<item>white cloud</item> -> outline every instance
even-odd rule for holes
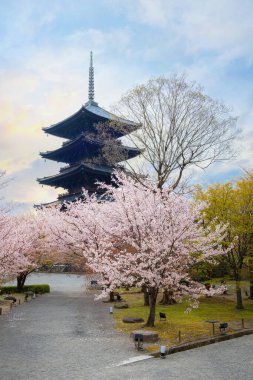
[[[199,1],[192,2],[188,2],[188,5],[182,15],[182,19],[178,31],[187,41],[187,49],[191,52],[195,52],[201,50],[211,50],[219,53],[224,60],[229,60],[233,58],[247,55],[252,52],[252,47],[251,38],[253,31],[252,16],[253,6],[253,2],[243,2],[223,0],[215,0],[207,2]]]
[[[112,0],[111,3],[114,9],[120,9],[128,15],[129,19],[136,23],[149,25],[164,31],[160,38],[171,40],[180,47],[186,50],[188,54],[193,55],[200,51],[210,51],[219,54],[220,58],[224,63],[238,57],[247,57],[252,63],[252,43],[253,25],[252,21],[253,5],[252,1],[220,0],[205,1],[201,0],[131,0],[123,2],[119,0]]]
[[[243,72],[232,78],[226,76],[227,70],[240,57],[250,66],[252,62],[253,6],[252,1],[222,0],[203,1],[199,0],[105,0],[101,2],[107,11],[103,20],[96,17],[98,10],[94,8],[91,14],[96,22],[92,25],[66,23],[68,11],[72,17],[80,11],[78,4],[82,4],[82,12],[86,6],[81,2],[55,1],[49,9],[41,3],[35,5],[30,1],[24,1],[22,7],[16,6],[15,11],[7,22],[9,32],[0,40],[3,60],[0,66],[0,134],[0,165],[6,168],[17,180],[8,195],[16,200],[39,202],[53,200],[57,194],[49,187],[40,188],[36,183],[36,177],[57,173],[57,168],[53,163],[40,161],[42,165],[36,165],[39,151],[55,149],[63,140],[44,135],[41,128],[62,120],[76,111],[87,99],[89,55],[90,50],[94,50],[95,78],[95,98],[103,108],[107,108],[118,99],[125,91],[157,74],[169,74],[173,71],[185,71],[194,80],[203,84],[210,95],[219,98],[229,105],[234,106],[234,113],[239,116],[238,124],[243,131],[239,144],[240,155],[237,160],[208,169],[205,173],[225,173],[234,169],[251,165],[253,141],[252,128],[252,82],[243,79]],[[44,36],[44,31],[54,27],[56,22],[65,30],[56,37],[54,33]],[[109,20],[112,14],[117,23],[102,23]],[[60,18],[65,15],[64,29]],[[36,36],[40,36],[42,43],[37,43]]]

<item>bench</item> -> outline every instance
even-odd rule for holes
[[[219,330],[220,328],[220,333],[223,334],[227,333],[226,332],[227,327],[228,329],[228,323],[224,322],[222,323],[220,323]]]
[[[159,312],[160,321],[163,321],[161,320],[166,321],[166,314],[161,312]]]
[[[123,300],[119,293],[115,292],[117,293],[114,293],[114,297],[115,301],[122,302],[120,301],[124,301]]]
[[[13,304],[15,304],[17,300],[14,296],[6,296],[5,295],[4,300],[8,300],[12,301]]]
[[[28,291],[24,292],[25,297],[25,301],[27,301],[29,296],[32,298],[34,297],[35,293],[32,291]]]
[[[134,336],[135,348],[138,350],[143,350],[143,335],[141,334],[135,334]]]

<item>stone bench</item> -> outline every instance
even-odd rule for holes
[[[140,323],[144,322],[144,319],[139,317],[126,317],[121,320],[125,323]]]
[[[129,307],[127,303],[123,302],[117,302],[114,306],[114,308],[119,309],[127,309]]]
[[[135,335],[142,335],[143,337],[143,342],[156,342],[159,338],[158,333],[156,331],[142,330],[136,330],[132,332],[130,336],[134,341],[135,339]]]

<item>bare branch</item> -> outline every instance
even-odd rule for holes
[[[173,76],[169,78],[160,77],[150,80],[144,85],[138,86],[124,95],[116,107],[117,113],[122,117],[133,120],[141,124],[142,128],[135,131],[129,136],[130,141],[142,151],[142,156],[147,165],[149,173],[152,172],[158,187],[162,188],[167,183],[172,189],[176,189],[180,184],[187,169],[192,166],[205,168],[217,161],[228,160],[234,155],[232,144],[235,137],[239,131],[236,127],[236,118],[230,115],[230,111],[224,104],[205,95],[202,88],[195,83],[187,82],[184,76]]]

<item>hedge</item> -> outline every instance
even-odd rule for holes
[[[47,284],[36,284],[34,285],[24,285],[23,290],[23,292],[29,291],[33,291],[35,293],[49,293],[50,291],[50,286]],[[1,286],[0,289],[3,293],[8,293],[6,294],[13,293],[17,293],[17,287],[15,286]]]

